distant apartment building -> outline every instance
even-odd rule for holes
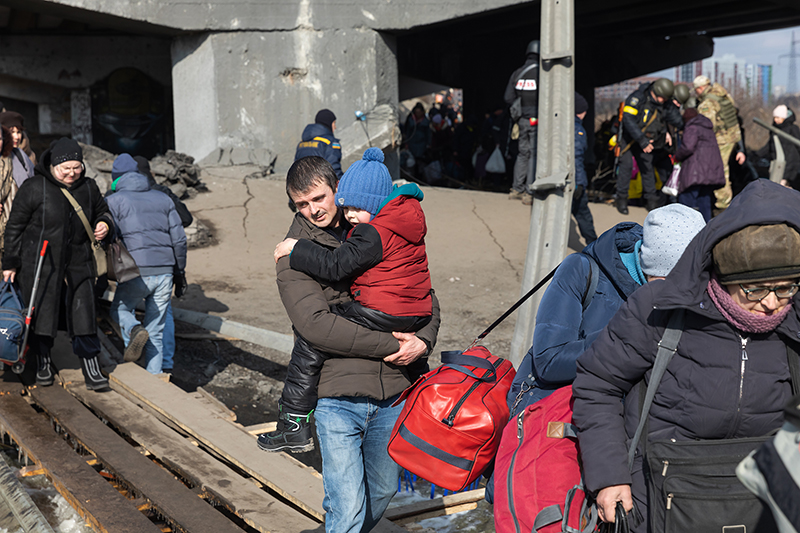
[[[652,83],[660,77],[646,76],[643,77],[638,77],[627,80],[611,85],[595,88],[595,100],[623,100],[638,88],[642,83]]]
[[[705,75],[714,83],[718,83],[727,89],[736,99],[746,96],[757,97],[767,104],[773,91],[772,82],[772,65],[750,64],[730,54],[728,54],[720,58],[711,58],[675,67],[674,82],[691,84],[694,78],[699,75]]]

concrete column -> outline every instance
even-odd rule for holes
[[[71,106],[71,135],[73,139],[86,144],[92,144],[92,127],[91,98],[90,91],[87,87],[86,89],[75,89],[71,91],[71,96],[70,100]]]
[[[337,129],[342,130],[355,122],[355,111],[369,112],[381,103],[397,107],[398,80],[394,38],[366,28],[317,31],[301,23],[296,30],[277,32],[242,32],[210,33],[200,37],[178,37],[172,45],[174,107],[176,148],[207,164],[275,163],[276,170],[284,171],[291,165],[296,147],[305,126],[312,121],[318,109],[329,108],[337,115]]]

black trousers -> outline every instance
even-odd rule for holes
[[[73,336],[72,343],[73,353],[83,359],[88,359],[98,356],[101,350],[101,346],[98,336],[96,335],[89,335]],[[55,339],[52,337],[39,335],[31,333],[28,339],[31,354],[45,356],[49,357]]]
[[[326,359],[332,357],[314,347],[303,338],[297,335],[288,368],[280,403],[284,411],[295,414],[307,414],[315,408],[317,401],[317,388],[322,367]],[[379,331],[392,331],[415,332],[430,322],[431,316],[413,317],[398,317],[364,307],[354,301],[331,307],[332,312],[362,326]]]

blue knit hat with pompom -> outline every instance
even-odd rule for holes
[[[384,155],[381,149],[372,147],[365,151],[361,160],[352,164],[344,174],[339,182],[335,198],[336,205],[340,207],[352,207],[364,210],[374,215],[378,210],[381,204],[389,195],[392,191],[392,181],[387,167],[383,164]]]

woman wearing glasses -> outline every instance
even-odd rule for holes
[[[792,396],[790,361],[796,361],[800,350],[800,317],[796,300],[800,269],[800,194],[766,180],[756,180],[737,196],[728,208],[697,234],[667,278],[641,287],[626,302],[591,347],[579,359],[574,387],[574,421],[578,428],[586,487],[596,494],[600,519],[613,523],[617,501],[630,513],[634,532],[675,530],[670,525],[654,521],[654,508],[675,510],[674,494],[656,494],[645,483],[663,475],[663,470],[652,471],[642,456],[651,453],[640,443],[631,472],[628,467],[628,446],[638,423],[642,402],[637,382],[649,382],[656,353],[670,317],[678,310],[685,310],[681,337],[655,395],[642,442],[708,442],[768,435],[783,424],[782,411]],[[683,516],[700,531],[702,516]],[[731,525],[721,518],[719,532]],[[737,483],[731,470],[726,482]],[[774,531],[768,526],[757,531]]]
[[[28,364],[36,364],[36,383],[41,386],[53,385],[54,377],[49,355],[60,323],[65,323],[72,339],[73,352],[79,357],[87,387],[91,390],[106,390],[109,382],[100,372],[97,356],[100,351],[96,322],[94,284],[97,275],[91,241],[82,221],[64,191],[77,201],[96,239],[100,242],[115,228],[108,207],[93,179],[85,177],[81,146],[73,139],[61,138],[43,153],[35,168],[35,175],[23,183],[16,195],[5,232],[5,247],[2,263],[4,281],[17,281],[27,305],[32,290],[37,262],[44,240],[49,242],[44,260],[37,291],[29,342]]]

